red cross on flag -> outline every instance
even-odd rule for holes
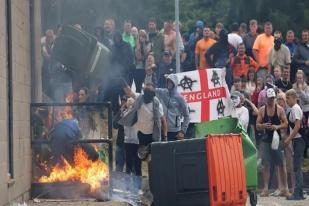
[[[228,98],[230,97],[229,91],[224,78],[225,73],[223,69],[203,69],[201,70],[192,71],[177,74],[179,83],[178,90],[182,95],[189,106],[190,110],[190,114],[191,122],[198,123],[217,119],[221,117],[229,116],[231,109]]]

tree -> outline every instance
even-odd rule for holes
[[[309,17],[309,1],[299,0],[250,0],[252,1],[242,0],[180,0],[180,20],[182,23],[182,31],[193,30],[195,21],[199,19],[204,20],[208,25],[213,26],[220,21],[225,25],[229,25],[233,22],[247,22],[251,19],[256,19],[261,23],[267,21],[273,21],[275,28],[284,32],[288,29],[292,29],[299,33],[303,28],[308,27]],[[151,17],[156,17],[158,24],[161,28],[164,20],[170,19],[174,19],[174,0],[78,0],[43,0],[43,27],[45,30],[53,25],[54,27],[58,24],[57,19],[61,19],[61,24],[72,23],[82,23],[85,29],[91,32],[95,26],[103,24],[104,19],[111,18],[115,18],[118,29],[122,29],[122,22],[126,19],[131,19],[134,23],[142,28],[146,28],[147,24],[147,20]],[[60,3],[61,11],[57,11],[56,2]],[[61,14],[61,18],[57,17]]]

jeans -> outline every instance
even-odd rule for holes
[[[142,175],[141,166],[141,161],[138,156],[138,149],[139,145],[137,144],[135,144],[125,143],[126,164],[126,173],[131,174],[133,173],[134,174],[138,176],[140,176]]]
[[[125,163],[125,153],[124,146],[122,146],[116,145],[115,157],[116,163],[116,171],[121,172],[123,172]]]
[[[151,144],[153,142],[152,135],[153,134],[143,134],[142,132],[138,132],[139,145],[147,146]]]
[[[126,162],[126,173],[130,175],[130,180],[133,185],[135,190],[138,190],[142,188],[141,178],[142,174],[141,167],[141,161],[138,156],[138,148],[139,146],[140,145],[136,144],[125,143]]]
[[[303,195],[303,174],[301,169],[303,164],[304,158],[303,156],[305,147],[305,143],[303,139],[301,138],[297,138],[293,140],[293,147],[294,151],[293,160],[294,167],[293,169],[295,177],[295,187],[294,194],[302,197]]]

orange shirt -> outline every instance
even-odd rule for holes
[[[250,67],[254,67],[257,72],[258,66],[258,65],[251,57],[244,55],[246,56],[239,57],[241,56],[236,56],[231,59],[231,67],[233,71],[233,76],[236,77],[240,77],[242,76],[247,77],[247,74]]]
[[[204,38],[197,42],[195,50],[195,54],[199,56],[199,69],[203,69],[207,68],[206,60],[205,55],[205,54],[210,47],[215,43],[217,42],[209,37],[206,41]]]
[[[265,33],[263,34],[258,35],[254,43],[253,48],[253,49],[258,51],[257,53],[258,58],[257,60],[259,64],[260,67],[268,67],[268,62],[269,54],[271,50],[274,46],[274,37],[272,36],[267,36]]]

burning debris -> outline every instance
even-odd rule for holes
[[[47,176],[42,176],[39,180],[40,183],[63,182],[69,181],[72,182],[78,182],[85,183],[90,185],[90,192],[94,192],[99,191],[102,185],[108,185],[109,169],[107,165],[100,160],[96,160],[94,161],[90,160],[87,154],[82,148],[78,146],[74,152],[74,163],[70,164],[64,157],[63,160],[63,167],[59,164],[51,169],[51,173]]]
[[[112,158],[111,140],[106,139],[87,139],[83,137],[79,121],[78,122],[76,111],[79,107],[92,108],[84,111],[99,113],[101,110],[95,108],[103,108],[109,106],[105,104],[77,104],[73,103],[74,96],[69,94],[66,98],[66,104],[48,104],[40,105],[34,109],[32,125],[33,143],[33,171],[32,198],[57,199],[85,199],[94,198],[101,201],[110,199],[110,173]],[[38,113],[39,108],[44,108],[44,115],[41,115],[42,112]],[[105,127],[109,131],[111,127],[107,123]]]

